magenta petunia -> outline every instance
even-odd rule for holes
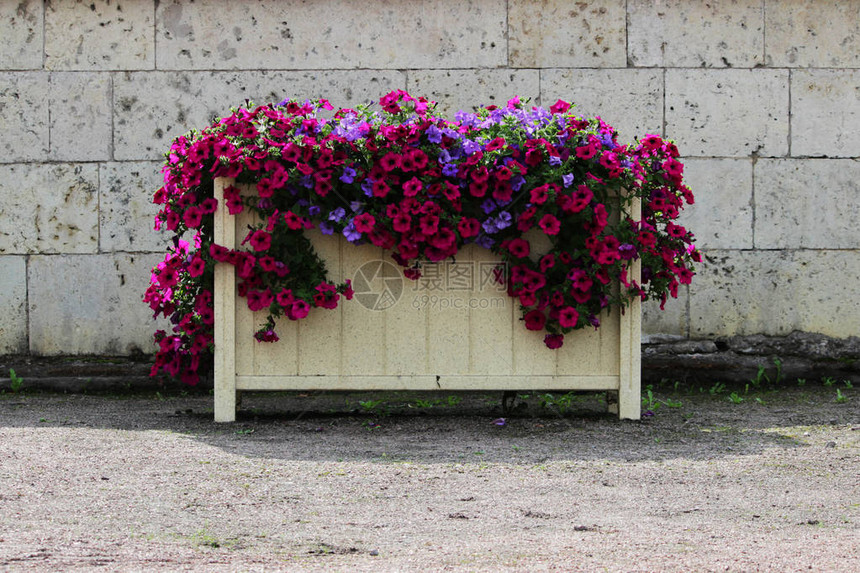
[[[578,322],[579,314],[573,307],[567,306],[560,310],[558,318],[559,324],[564,328],[574,328]]]
[[[557,235],[559,232],[561,227],[560,222],[555,216],[550,214],[547,214],[542,217],[538,223],[539,227],[548,235]]]
[[[369,213],[362,213],[354,218],[353,220],[356,230],[362,233],[368,233],[373,230],[374,226],[376,222],[374,216]]]
[[[268,250],[271,246],[272,239],[270,234],[263,230],[257,230],[252,233],[249,238],[249,241],[253,249],[258,252]]]
[[[524,319],[526,328],[533,331],[542,330],[546,322],[546,317],[544,313],[538,310],[532,310],[525,314]]]
[[[528,256],[530,252],[530,246],[527,240],[521,238],[517,238],[510,241],[507,246],[508,250],[514,257],[522,259]]]
[[[547,334],[544,339],[545,345],[550,349],[557,349],[563,347],[564,335],[560,334]]]

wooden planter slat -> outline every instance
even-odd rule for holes
[[[421,283],[404,279],[402,296],[394,306],[385,310],[370,310],[355,300],[341,300],[336,310],[313,309],[308,317],[299,321],[279,320],[276,330],[281,340],[275,343],[258,343],[252,336],[265,319],[265,312],[251,312],[243,300],[237,301],[235,267],[219,262],[215,270],[215,421],[235,421],[237,390],[603,390],[618,393],[617,414],[622,418],[640,418],[640,367],[641,303],[635,299],[623,314],[617,310],[601,315],[601,328],[576,331],[565,336],[564,347],[551,351],[543,343],[544,332],[527,331],[521,321],[517,302],[497,285],[476,280],[470,290],[425,291]],[[340,236],[326,236],[314,231],[307,232],[334,282],[353,277],[364,263],[392,259],[373,245],[354,246]],[[214,242],[233,249],[245,236],[253,215],[247,212],[231,217],[224,204],[223,189],[234,181],[219,177],[215,182],[215,194],[220,204],[215,216]],[[489,269],[499,260],[489,251],[470,244],[457,254],[457,264],[469,264],[474,269]],[[447,308],[422,304],[422,297],[444,297]],[[631,278],[639,280],[639,261],[631,268]],[[636,221],[640,216],[638,199],[630,214]]]

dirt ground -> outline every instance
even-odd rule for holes
[[[650,406],[655,414],[637,422],[621,422],[601,412],[606,406],[600,394],[522,398],[515,412],[500,421],[499,394],[246,394],[238,423],[214,424],[210,395],[112,395],[0,394],[0,571],[251,571],[860,571],[860,392],[841,383],[828,386],[819,383],[783,388],[780,392],[688,386],[657,388]]]

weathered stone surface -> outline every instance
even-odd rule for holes
[[[845,338],[834,338],[814,333],[792,332],[782,338],[762,335],[740,336],[730,337],[722,341],[723,345],[728,349],[739,354],[771,355],[784,356],[797,356],[823,360],[855,360],[860,359],[860,338],[853,336]]]
[[[27,352],[27,312],[26,305],[27,297],[26,262],[24,257],[16,256],[0,256],[0,309],[4,309],[0,315],[0,355]]]
[[[805,248],[822,249],[860,249],[860,235],[857,231],[857,214],[860,210],[860,163],[854,160],[796,159],[759,160],[755,168],[756,192],[756,247],[767,249]]]
[[[107,70],[152,69],[154,65],[154,35],[153,6],[151,2],[112,2],[108,0],[92,0],[87,2],[48,2],[45,7],[45,68],[55,70]]]
[[[679,288],[679,299],[668,298],[664,306],[664,310],[660,310],[660,301],[648,301],[642,305],[642,331],[644,339],[667,336],[674,337],[688,337],[688,314],[687,310],[688,294],[686,287]]]
[[[164,321],[157,323],[151,320],[152,312],[141,300],[148,283],[151,269],[160,259],[159,255],[106,254],[102,255],[87,255],[31,256],[28,271],[30,331],[30,352],[37,355],[86,354],[120,355],[155,351],[152,335],[156,327],[165,328]]]
[[[0,228],[0,254],[51,253],[87,253],[96,251],[98,239],[98,167],[94,164],[45,164],[37,165],[14,164],[0,166],[0,218],[5,222]]]
[[[680,222],[695,234],[697,247],[707,249],[715,248],[722,249],[744,249],[753,247],[753,168],[751,159],[702,159],[692,158],[684,160],[685,168],[684,172],[685,182],[694,193],[695,203],[686,207],[681,216]]]
[[[43,59],[43,19],[42,2],[38,0],[21,0],[16,2],[6,1],[0,3],[0,38],[4,38],[0,45],[0,69],[17,70],[41,69]]]
[[[43,72],[0,72],[0,130],[3,134],[0,144],[0,164],[20,161],[38,161],[47,159],[49,140],[48,74]]]
[[[159,69],[311,69],[497,67],[505,64],[505,2],[501,0],[478,1],[438,0],[406,0],[383,6],[345,0],[326,0],[310,4],[297,0],[223,3],[210,1],[191,3],[175,1],[159,2],[157,10],[157,56]]]
[[[854,1],[832,2],[822,2],[814,0],[793,0],[778,2],[769,1],[765,7],[766,21],[766,62],[768,66],[783,67],[856,67],[860,64],[860,3]]]
[[[761,0],[732,0],[728,2],[704,3],[675,0],[656,2],[652,0],[633,0],[628,3],[628,21],[627,36],[629,60],[632,65],[647,67],[729,67],[752,68],[764,61],[764,16]]]
[[[792,155],[803,155],[837,157],[860,157],[860,132],[857,128],[860,123],[860,70],[798,70],[792,72],[791,88],[792,122]]]
[[[788,152],[789,116],[788,71],[759,69],[749,70],[703,70],[671,69],[666,71],[666,134],[677,141],[682,154],[693,156],[785,156]]]
[[[648,133],[661,134],[663,125],[663,72],[658,70],[610,69],[543,69],[541,73],[541,102],[547,108],[559,99],[574,103],[576,114],[588,117],[599,116],[619,131],[619,142],[633,142],[635,137],[641,137]]]
[[[111,162],[100,165],[99,247],[101,252],[127,252],[164,251],[166,238],[164,234],[154,231],[154,218],[159,206],[152,204],[152,196],[155,190],[163,184],[163,177],[161,173],[161,162]]]
[[[394,71],[362,71],[297,72],[155,72],[127,73],[117,76],[114,81],[114,130],[115,160],[159,159],[168,149],[172,139],[192,129],[199,129],[211,123],[214,118],[230,115],[230,107],[239,107],[246,98],[261,104],[292,98],[300,100],[322,97],[329,99],[335,107],[353,107],[361,103],[371,103],[392,90],[406,88],[405,74]]]
[[[713,250],[705,252],[706,260],[690,287],[690,336],[694,338],[756,334],[786,335],[793,331],[811,332],[839,338],[856,335],[860,316],[860,308],[856,303],[860,294],[860,265],[857,251],[818,250],[754,251]]]
[[[510,0],[508,6],[509,66],[514,67],[530,68],[541,67],[626,67],[626,13],[624,0],[603,0],[574,3],[563,0],[545,0],[538,5],[528,0]]]
[[[56,72],[50,76],[50,151],[49,156],[52,160],[67,161],[89,161],[106,160],[110,158],[112,138],[111,129],[111,84],[109,75],[104,73],[90,73]]]
[[[438,103],[437,113],[444,117],[453,118],[455,113],[460,110],[472,112],[479,107],[492,104],[504,106],[509,98],[516,96],[527,97],[536,102],[539,97],[539,74],[537,70],[415,70],[408,73],[407,90],[414,96],[424,96]]]

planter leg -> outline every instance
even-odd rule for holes
[[[607,413],[618,415],[619,411],[619,393],[615,391],[607,391],[606,395],[607,409]]]
[[[236,418],[237,391],[224,388],[219,389],[216,385],[215,391],[214,408],[214,418],[216,422],[234,422]]]

